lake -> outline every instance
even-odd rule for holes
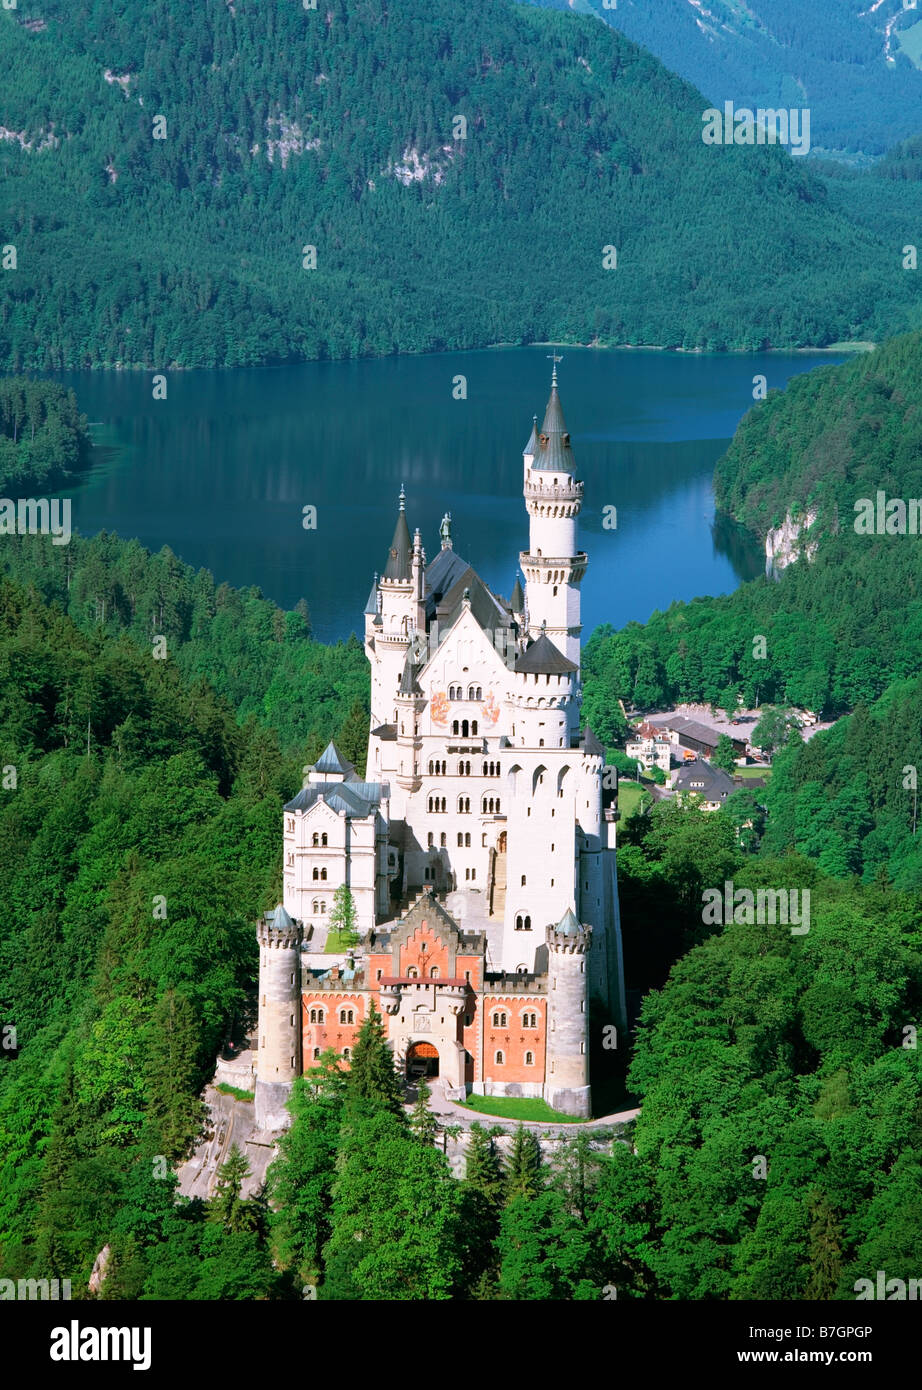
[[[546,348],[510,349],[168,375],[167,400],[154,400],[150,374],[93,372],[54,374],[75,390],[99,449],[92,473],[72,492],[74,526],[87,536],[105,528],[158,549],[166,543],[184,560],[236,586],[255,585],[285,608],[306,597],[317,637],[331,641],[363,629],[362,614],[374,573],[384,567],[403,482],[411,531],[419,525],[429,559],[439,551],[438,521],[450,510],[454,547],[496,592],[510,595],[519,551],[527,546],[527,519],[522,496],[522,454],[535,412],[542,420],[551,369]],[[580,535],[590,563],[582,587],[584,636],[603,621],[618,626],[695,595],[727,592],[764,569],[761,552],[732,526],[715,525],[711,479],[713,467],[752,401],[753,376],[764,373],[770,387],[782,387],[792,375],[839,360],[827,354],[701,355],[564,348],[559,373],[561,398],[585,492]],[[317,507],[317,530],[303,529],[303,508]],[[617,529],[603,528],[604,507],[617,508]],[[454,399],[453,382],[466,378],[467,399]]]

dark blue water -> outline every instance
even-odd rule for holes
[[[551,372],[546,349],[500,349],[478,352],[261,369],[168,374],[168,400],[154,401],[150,376],[133,373],[69,373],[58,377],[74,387],[101,450],[92,474],[72,492],[74,525],[86,536],[105,528],[158,549],[166,543],[184,560],[236,586],[256,585],[285,608],[306,597],[317,637],[330,641],[359,629],[374,571],[384,568],[401,483],[406,485],[410,530],[419,525],[430,559],[439,550],[439,518],[452,511],[454,547],[497,592],[511,593],[519,551],[527,545],[527,519],[522,498],[522,453],[534,414],[543,415]],[[676,600],[729,591],[763,569],[762,556],[731,530],[713,527],[712,468],[752,401],[753,377],[762,372],[771,387],[782,387],[792,375],[834,361],[828,355],[704,356],[567,349],[559,369],[561,396],[585,493],[581,538],[591,560],[582,589],[585,634],[604,621],[620,627]],[[617,507],[617,530],[602,529],[605,505]],[[317,530],[303,529],[303,507],[317,507]],[[453,379],[466,376],[467,400],[453,399]]]

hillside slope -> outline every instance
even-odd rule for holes
[[[898,331],[922,320],[905,279],[893,274],[890,242],[829,207],[824,185],[778,148],[704,147],[701,137],[702,96],[629,41],[590,17],[556,14],[499,0],[472,7],[455,0],[406,0],[391,9],[369,0],[328,0],[321,13],[282,0],[208,0],[180,10],[174,0],[44,0],[41,21],[0,10],[0,244],[16,247],[17,267],[3,272],[0,363],[16,369],[95,365],[208,366],[542,340],[624,342],[712,348],[815,344]],[[602,266],[606,246],[617,247],[618,270]],[[304,269],[305,247],[316,247],[316,269]]]
[[[666,66],[695,84],[717,104],[730,99],[745,107],[807,106],[811,109],[814,145],[827,151],[876,154],[919,130],[922,98],[922,14],[897,0],[742,0],[620,0],[608,9],[601,0],[528,0],[543,6],[594,14],[657,56]]]

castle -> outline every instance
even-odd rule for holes
[[[583,1117],[590,1113],[589,1051],[601,1046],[603,1025],[626,1025],[616,866],[617,781],[595,736],[580,724],[580,585],[588,564],[576,535],[583,494],[559,397],[555,358],[550,394],[541,428],[535,416],[524,454],[523,487],[530,538],[510,600],[495,596],[453,546],[450,514],[442,520],[439,552],[428,562],[418,528],[411,537],[403,488],[384,572],[375,578],[365,610],[365,650],[371,666],[371,724],[364,780],[332,743],[306,774],[302,790],[283,808],[284,901],[258,925],[260,951],[256,1107],[259,1127],[276,1130],[288,1122],[285,1104],[292,1081],[330,1046],[347,1061],[372,1000],[383,1016],[390,1046],[409,1074],[437,1074],[456,1098],[468,1093],[545,1098],[558,1111]],[[361,943],[352,956],[322,956],[336,888],[349,887]]]

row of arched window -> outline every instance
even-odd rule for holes
[[[313,915],[326,915],[327,906],[326,902],[321,900],[313,900],[312,905],[312,911]]]
[[[524,1055],[524,1066],[534,1066],[534,1054],[530,1051],[526,1051]],[[504,1052],[498,1049],[495,1053],[495,1065],[504,1065],[505,1061]]]
[[[351,1049],[347,1046],[342,1049],[341,1055],[344,1060],[349,1061],[351,1057]],[[313,1052],[313,1060],[319,1060],[322,1054],[320,1047],[314,1047]]]
[[[444,760],[434,760],[430,759],[428,765],[428,771],[430,775],[447,775],[447,762]]]
[[[324,1007],[310,1008],[309,1017],[309,1023],[323,1025],[326,1020],[326,1011]],[[346,1007],[341,1007],[339,1011],[339,1023],[343,1025],[351,1025],[355,1023],[354,1009]]]
[[[495,1028],[506,1028],[508,1025],[508,1015],[506,1011],[502,1010],[495,1010],[492,1015],[492,1026]],[[537,1014],[534,1012],[524,1012],[521,1017],[521,1026],[524,1028],[537,1028]]]
[[[526,915],[518,914],[515,919],[515,930],[519,931],[523,930],[527,931],[531,931],[531,919],[530,915]]]
[[[315,866],[312,873],[312,881],[326,881],[328,876],[327,869],[326,867],[319,868]]]
[[[478,720],[471,721],[465,720],[459,721],[455,719],[452,723],[452,734],[456,736],[466,737],[478,735]]]
[[[434,776],[447,775],[447,761],[443,759],[430,759],[428,763],[428,774]],[[482,764],[482,776],[487,777],[499,776],[501,771],[499,762],[490,761]],[[457,767],[457,776],[471,776],[472,763],[468,760],[459,760]],[[326,846],[327,840],[326,835],[322,836],[322,844]],[[314,845],[318,844],[316,834],[313,840]],[[473,731],[476,735],[477,729],[475,720]],[[454,727],[453,732],[457,733],[458,729]]]
[[[326,832],[321,833],[315,832],[312,837],[312,847],[326,847],[328,843],[328,837]]]
[[[464,700],[462,699],[482,701],[483,698],[482,687],[473,685],[469,686],[465,698],[464,689],[461,685],[453,686],[449,686],[448,695],[449,700]]]

